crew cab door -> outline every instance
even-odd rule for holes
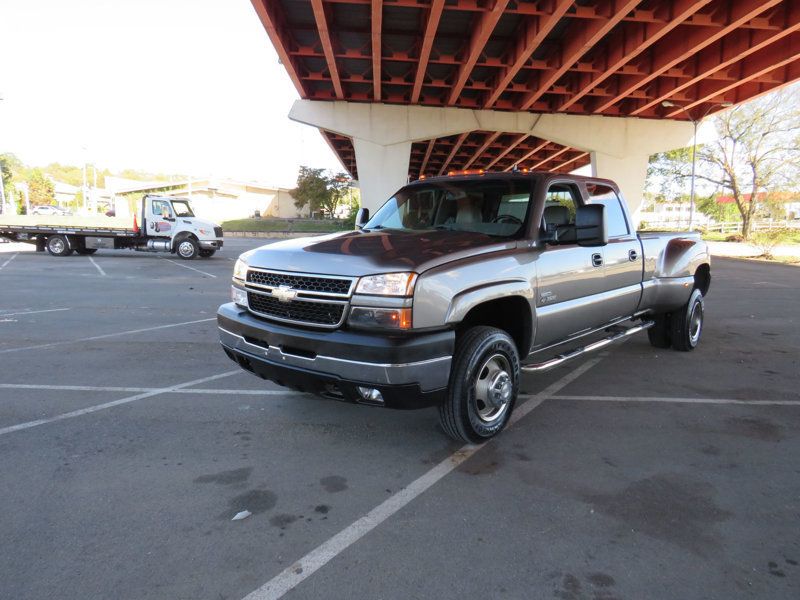
[[[168,238],[172,236],[175,222],[175,217],[169,200],[153,198],[148,198],[146,204],[146,209],[147,235],[153,237],[164,237]]]
[[[536,294],[536,329],[533,348],[535,350],[587,331],[603,322],[605,317],[602,294],[605,288],[604,277],[604,247],[585,247],[570,242],[575,239],[575,217],[581,194],[576,184],[571,182],[550,183],[545,195],[545,204],[542,221],[545,231],[559,231],[559,244],[547,244],[537,259]]]
[[[587,204],[602,204],[605,208],[605,216],[608,234],[608,244],[603,247],[603,265],[604,273],[603,288],[605,299],[602,304],[605,317],[597,326],[634,314],[638,307],[642,292],[643,252],[641,243],[626,215],[621,199],[612,188],[604,184],[586,182]]]

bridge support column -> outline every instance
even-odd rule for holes
[[[691,141],[692,126],[690,122],[591,115],[555,114],[382,104],[296,100],[288,116],[293,120],[346,136],[353,140],[362,195],[362,205],[373,212],[400,187],[406,183],[412,143],[474,131],[522,133],[591,153],[592,174],[617,181],[635,217],[642,202],[649,155],[684,146]]]

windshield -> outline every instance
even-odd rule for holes
[[[513,237],[521,232],[526,218],[530,201],[530,179],[504,179],[456,180],[414,186],[401,190],[381,207],[364,229],[419,230],[439,229],[443,230],[475,232],[498,237]]]
[[[188,201],[179,201],[173,200],[172,205],[176,216],[181,217],[193,217],[195,216]]]

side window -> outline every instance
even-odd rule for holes
[[[589,204],[600,204],[606,207],[605,213],[607,222],[608,234],[610,238],[627,236],[630,232],[620,200],[614,190],[607,186],[599,184],[587,184],[587,189],[589,193]]]
[[[543,228],[549,233],[557,232],[559,241],[568,243],[575,240],[575,226],[576,210],[578,205],[577,198],[577,191],[571,186],[564,184],[555,184],[550,186],[546,194],[542,222]]]

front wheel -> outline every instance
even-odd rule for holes
[[[446,433],[455,440],[471,443],[481,443],[498,434],[507,424],[515,404],[519,387],[520,362],[515,343],[505,331],[491,327],[481,326],[469,329],[457,343],[446,398],[439,407],[440,424]]]
[[[692,351],[699,343],[702,331],[704,315],[704,302],[702,292],[698,289],[694,289],[686,305],[672,314],[670,338],[674,349],[680,351]]]
[[[184,238],[177,243],[176,252],[180,258],[187,260],[191,260],[197,257],[199,253],[199,245],[193,238]]]

